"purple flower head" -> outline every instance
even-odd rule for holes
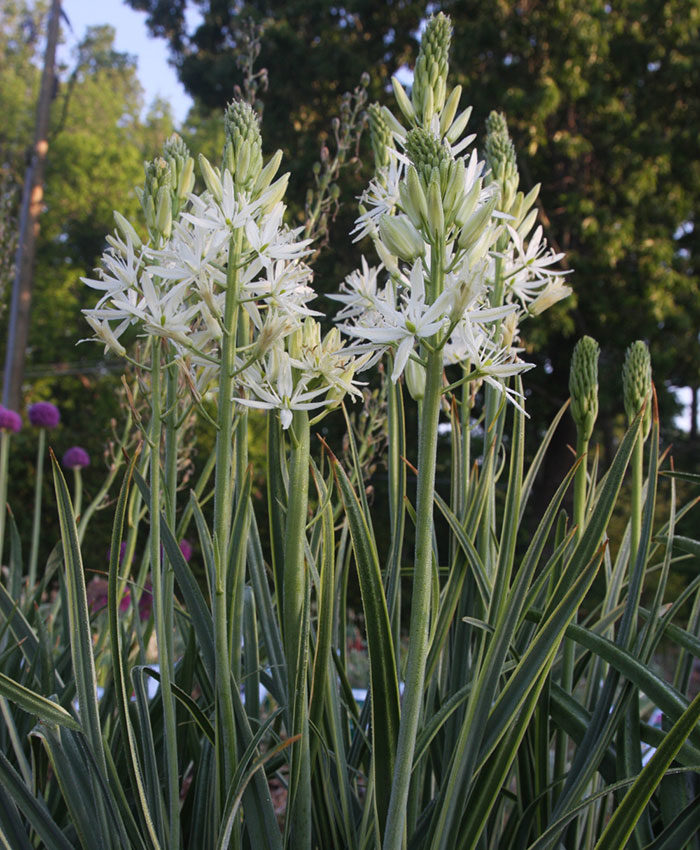
[[[119,560],[119,565],[122,565],[124,557],[126,553],[127,547],[127,541],[122,541],[120,545]],[[107,551],[107,561],[111,561],[111,546]]]
[[[20,415],[17,413],[0,405],[0,430],[4,430],[14,432],[20,432],[22,425],[22,421]]]
[[[144,621],[148,619],[151,613],[153,603],[152,586],[150,579],[147,579],[144,585],[138,604],[140,620]]]
[[[87,467],[90,463],[90,458],[87,452],[82,448],[78,446],[73,446],[66,451],[63,457],[62,463],[65,468],[70,469],[82,468]]]
[[[180,541],[179,547],[184,558],[186,562],[189,562],[192,556],[193,552],[193,548],[191,544],[186,538]]]
[[[37,427],[44,428],[54,428],[60,423],[60,413],[58,408],[53,404],[49,402],[38,402],[29,406],[28,411],[28,417],[31,424]]]

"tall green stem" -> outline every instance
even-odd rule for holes
[[[28,588],[33,589],[36,583],[40,530],[44,456],[45,452],[46,432],[45,428],[40,428],[38,437],[35,482],[35,491],[31,545],[29,563],[29,571]]]
[[[215,656],[217,701],[216,723],[217,777],[215,793],[217,821],[226,792],[232,777],[236,758],[235,749],[235,724],[229,647],[227,577],[227,559],[232,511],[232,439],[234,372],[235,372],[239,272],[238,268],[242,242],[242,232],[236,231],[230,241],[224,311],[224,323],[218,399],[214,509],[215,582],[214,593]]]
[[[169,817],[169,846],[175,850],[180,846],[179,801],[179,782],[176,717],[171,678],[172,662],[170,655],[171,638],[168,634],[167,608],[164,593],[161,551],[160,518],[161,502],[161,482],[160,451],[162,428],[160,344],[157,340],[152,347],[151,382],[151,424],[149,437],[151,445],[150,478],[150,553],[156,634],[161,679],[160,688],[164,716],[165,744]]]
[[[630,573],[633,569],[637,556],[641,534],[643,502],[643,467],[644,439],[643,430],[639,432],[631,460],[632,480],[630,530],[630,556],[629,561]]]
[[[311,787],[307,687],[308,645],[308,573],[305,560],[305,551],[310,459],[310,429],[307,411],[294,411],[292,426],[292,444],[285,542],[283,589],[283,635],[288,674],[289,708],[292,735],[301,735],[301,739],[292,746],[289,792],[291,807],[292,846],[302,848],[312,847],[311,824]]]
[[[422,706],[429,633],[432,565],[433,511],[439,412],[442,386],[442,352],[428,353],[426,368],[426,386],[422,409],[419,445],[416,514],[416,540],[409,633],[409,646],[395,768],[384,840],[384,850],[400,850],[403,843],[405,814],[409,791],[414,751]]]

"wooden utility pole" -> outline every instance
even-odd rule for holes
[[[38,102],[34,144],[31,160],[26,171],[23,189],[15,272],[8,324],[8,335],[3,379],[2,404],[16,411],[20,405],[29,329],[36,241],[39,233],[39,216],[43,207],[43,190],[45,166],[48,149],[48,135],[50,108],[55,86],[55,56],[58,39],[61,8],[60,0],[52,0],[49,18],[47,40]]]

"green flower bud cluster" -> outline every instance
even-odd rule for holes
[[[622,372],[624,405],[627,418],[630,423],[634,420],[646,402],[646,406],[643,421],[643,433],[645,440],[651,426],[651,391],[652,383],[650,354],[647,346],[643,341],[639,340],[631,344],[627,349]]]
[[[170,236],[172,228],[172,205],[173,175],[170,163],[164,157],[157,157],[152,161],[144,164],[145,174],[144,188],[138,188],[137,193],[140,199],[147,227],[153,241],[157,243],[160,239],[167,240]]]
[[[393,137],[392,132],[387,122],[382,109],[378,103],[372,103],[368,108],[370,135],[371,146],[374,154],[375,168],[375,173],[377,173],[382,169],[388,167],[390,162],[389,150],[393,145]]]
[[[580,437],[586,441],[590,439],[598,413],[598,361],[600,349],[597,341],[587,335],[579,340],[574,349],[571,362],[569,381],[569,387],[571,399],[571,412]]]
[[[485,144],[485,158],[491,170],[491,180],[499,184],[501,191],[501,207],[504,212],[509,212],[513,204],[518,187],[519,181],[515,150],[512,140],[509,135],[505,116],[494,111],[490,113],[486,123],[487,134]]]
[[[164,144],[163,151],[163,158],[169,163],[172,180],[172,215],[176,217],[193,189],[195,180],[194,175],[194,161],[186,144],[178,134],[172,134]]]
[[[223,156],[223,168],[229,170],[233,177],[235,185],[241,190],[248,191],[254,187],[262,169],[262,140],[259,127],[258,116],[250,105],[244,101],[234,100],[227,108],[224,119],[225,137]]]
[[[448,59],[452,30],[450,19],[440,12],[438,15],[430,18],[422,37],[414,74],[414,81],[411,100],[415,112],[422,120],[423,124],[427,124],[435,113],[441,111],[445,103],[447,74],[448,74]]]
[[[480,180],[476,180],[467,192],[466,166],[464,161],[454,159],[447,145],[439,140],[428,130],[417,128],[408,132],[406,147],[407,153],[413,164],[408,168],[406,181],[399,186],[401,205],[415,227],[423,231],[429,241],[442,240],[455,226],[465,232],[462,247],[469,248],[487,225],[495,206],[476,208],[482,186]]]

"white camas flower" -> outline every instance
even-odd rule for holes
[[[382,113],[400,150],[388,150],[389,167],[380,170],[361,198],[361,212],[354,229],[355,241],[370,234],[383,265],[372,269],[363,256],[361,268],[347,276],[334,299],[343,304],[336,319],[345,333],[358,341],[352,350],[367,352],[372,360],[390,348],[394,354],[392,381],[397,381],[411,358],[418,362],[430,351],[441,350],[445,365],[461,364],[517,404],[517,394],[503,382],[529,368],[514,346],[520,318],[541,311],[571,290],[561,282],[562,272],[552,268],[563,256],[548,249],[539,226],[528,241],[527,234],[537,218],[528,212],[537,192],[519,198],[510,213],[499,212],[500,188],[495,182],[487,183],[485,164],[474,153],[463,153],[474,137],[463,137],[470,110],[457,114],[459,93],[450,96],[449,108],[428,110],[423,122],[402,90],[395,92],[401,109],[411,128],[405,131],[391,114]],[[388,281],[382,289],[381,272],[388,272]]]
[[[346,333],[388,347],[396,347],[394,366],[391,377],[395,383],[403,371],[417,339],[427,339],[433,336],[447,325],[452,301],[452,292],[443,292],[431,305],[425,302],[424,275],[422,260],[416,260],[411,270],[407,288],[409,292],[408,297],[398,308],[385,300],[376,299],[374,306],[378,317],[377,323],[372,326],[360,324],[342,326]]]
[[[321,386],[314,389],[307,389],[312,376],[300,373],[295,377],[292,360],[287,352],[276,346],[268,352],[264,361],[265,367],[261,368],[260,363],[255,363],[241,375],[242,381],[253,397],[237,397],[233,400],[239,404],[258,409],[275,409],[279,410],[282,427],[286,430],[291,425],[294,410],[311,410],[326,406],[327,401],[318,397],[327,394],[329,386]]]
[[[280,160],[278,156],[253,187],[242,190],[226,169],[222,174],[206,163],[204,176],[209,189],[201,195],[191,195],[172,223],[167,241],[159,235],[157,245],[140,243],[133,226],[118,216],[119,232],[109,238],[110,247],[103,256],[100,275],[83,281],[100,294],[96,306],[83,312],[98,341],[120,356],[128,356],[121,337],[130,326],[138,333],[165,339],[196,402],[217,387],[222,344],[226,333],[224,317],[229,281],[234,279],[238,314],[250,318],[250,336],[236,349],[234,373],[246,397],[235,400],[245,406],[279,410],[283,426],[288,429],[294,409],[309,410],[335,406],[345,394],[360,395],[354,383],[355,370],[366,361],[344,346],[336,329],[322,340],[309,303],[314,297],[311,268],[303,261],[310,251],[310,240],[300,238],[301,228],[291,229],[284,224],[285,207],[281,200],[287,181],[286,175],[270,184]],[[291,357],[287,348],[301,335],[306,340]],[[236,263],[235,278],[229,276],[231,261]]]

